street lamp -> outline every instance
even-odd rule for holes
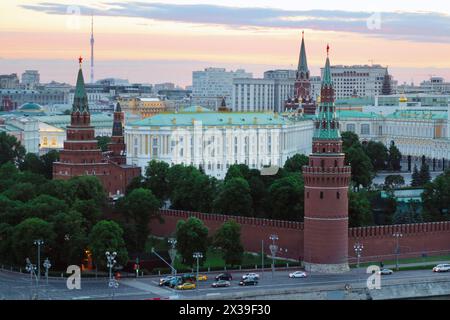
[[[30,297],[32,298],[33,280],[33,274],[35,274],[36,269],[37,269],[35,265],[32,264],[29,258],[26,258],[26,267],[25,267],[27,272],[30,272]]]
[[[119,287],[117,280],[112,277],[112,270],[113,266],[118,262],[115,259],[117,255],[117,253],[115,252],[109,253],[111,252],[107,251],[105,253],[107,260],[107,266],[109,270],[109,280],[108,285],[112,290],[112,299],[114,299],[114,295],[115,289]]]
[[[51,264],[49,259],[47,257],[44,261],[43,265],[46,271],[45,270],[46,281],[47,286],[48,284],[48,271],[50,267],[51,269]]]
[[[34,245],[36,245],[38,249],[38,257],[37,264],[38,268],[37,285],[39,285],[40,275],[41,275],[40,266],[40,249],[42,244],[43,246],[44,242],[44,241],[40,239],[36,239],[38,240],[34,240]]]
[[[358,242],[354,245],[354,249],[357,257],[357,268],[359,268],[360,264],[360,260],[361,254],[363,250],[364,246],[360,243]]]
[[[174,238],[170,238],[169,237],[168,242],[171,246],[172,247],[168,250],[171,261],[172,270],[171,270],[173,275],[176,275],[176,271],[174,268],[174,263],[176,256],[177,252],[176,248],[177,240]]]
[[[199,259],[202,258],[203,258],[203,254],[200,252],[194,252],[193,254],[193,258],[195,258],[197,263],[197,268],[196,283],[198,284],[199,268]],[[198,289],[198,285],[196,285],[197,290]]]
[[[276,255],[278,248],[278,246],[274,243],[279,239],[278,236],[276,234],[272,234],[269,238],[271,241],[272,239],[272,243],[269,247],[271,252],[272,258],[272,279],[274,276],[275,267],[274,263],[274,259]]]
[[[403,236],[402,233],[398,232],[396,232],[392,235],[396,238],[396,269],[399,270],[399,257],[400,251],[399,238],[401,238]]]

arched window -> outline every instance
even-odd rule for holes
[[[340,192],[337,192],[336,195],[337,199],[340,199]]]
[[[320,199],[323,199],[324,195],[322,191],[320,193]]]

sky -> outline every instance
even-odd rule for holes
[[[260,78],[265,70],[297,67],[302,30],[305,34],[308,62],[312,75],[318,75],[326,57],[325,45],[330,44],[331,64],[380,64],[386,66],[399,82],[419,82],[432,76],[442,76],[450,80],[450,2],[443,0],[416,1],[369,0],[361,1],[343,0],[337,1],[321,0],[309,1],[287,0],[248,0],[244,1],[230,0],[203,1],[197,0],[122,1],[118,0],[93,1],[81,0],[9,0],[0,2],[0,74],[16,72],[20,74],[27,69],[39,69],[42,82],[53,80],[74,83],[78,66],[77,57],[83,55],[85,78],[89,78],[91,14],[94,16],[95,58],[95,78],[115,77],[128,79],[132,82],[157,83],[170,81],[185,87],[191,83],[193,70],[201,70],[207,67],[224,67],[232,70],[243,68]]]

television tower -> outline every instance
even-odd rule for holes
[[[93,14],[91,17],[91,36],[90,40],[91,50],[91,61],[90,69],[91,67],[90,74],[90,81],[92,85],[94,82],[94,44],[93,25]]]

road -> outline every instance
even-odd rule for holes
[[[300,286],[305,286],[317,289],[332,285],[364,285],[369,275],[362,269],[353,269],[349,272],[344,274],[308,274],[308,278],[290,279],[288,273],[294,271],[276,271],[273,276],[270,270],[260,274],[261,278],[257,286],[240,287],[238,283],[243,273],[233,272],[233,279],[229,288],[211,288],[214,276],[218,273],[208,275],[209,280],[198,282],[198,288],[194,290],[186,290],[182,291],[158,286],[159,277],[147,277],[135,279],[129,278],[120,280],[120,287],[114,291],[114,299],[125,300],[166,299],[192,299],[209,297],[220,299],[221,295],[230,293],[253,292],[260,290],[296,288]],[[38,298],[56,300],[96,300],[113,299],[112,290],[108,286],[106,279],[82,279],[80,290],[68,290],[64,279],[50,279],[47,286],[42,278]],[[0,299],[23,300],[30,299],[32,295],[36,293],[35,287],[31,290],[29,275],[6,272],[1,271],[0,276]],[[399,280],[416,279],[425,279],[430,280],[445,277],[450,278],[450,273],[437,274],[428,270],[399,271],[391,275],[382,277],[382,284]]]

